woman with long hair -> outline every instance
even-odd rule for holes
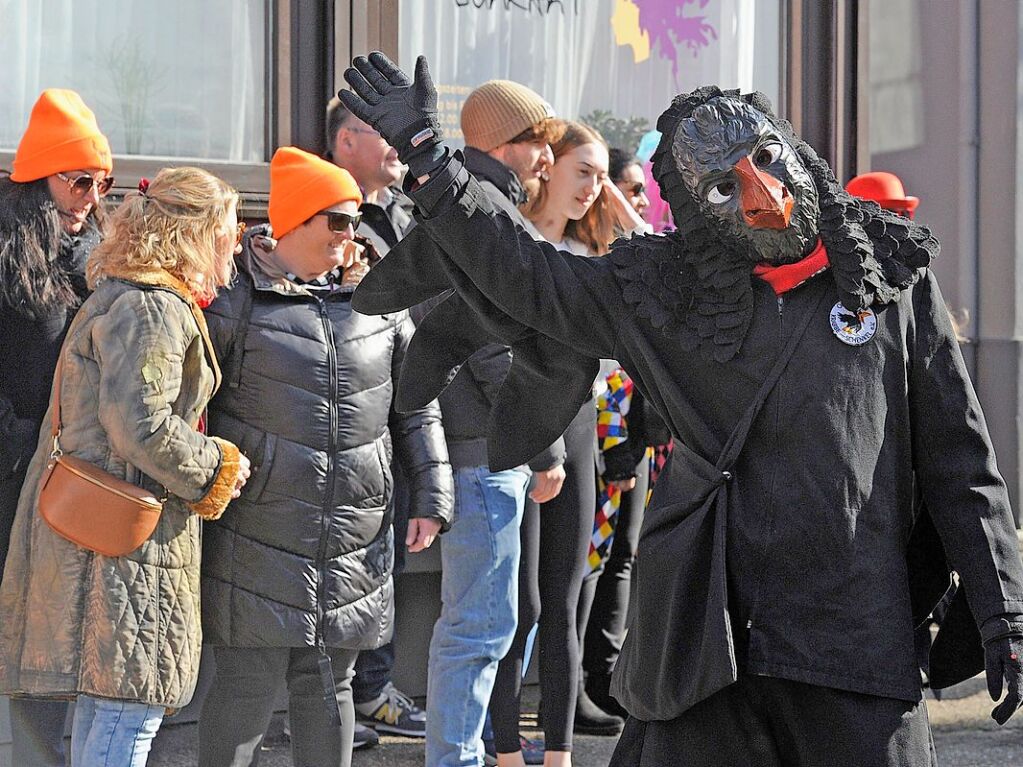
[[[571,766],[572,733],[580,687],[580,644],[577,625],[582,582],[587,570],[587,554],[596,503],[595,451],[596,409],[592,399],[586,401],[564,435],[567,453],[564,488],[556,498],[541,505],[528,500],[521,528],[522,550],[519,581],[519,626],[512,648],[501,663],[490,707],[498,765],[505,767],[523,765],[530,754],[523,746],[518,729],[522,664],[527,637],[539,616],[540,678],[543,700],[541,720],[545,735],[544,763],[548,767]],[[638,217],[627,217],[609,189],[607,145],[597,132],[581,123],[563,121],[551,146],[556,161],[523,211],[546,240],[561,249],[588,256],[605,254],[617,231],[633,229],[641,223]],[[593,717],[606,735],[618,733],[624,721],[593,708]]]
[[[86,257],[100,241],[101,200],[113,183],[110,149],[91,112],[73,91],[51,89],[40,94],[15,156],[13,174],[0,174],[0,337],[4,338],[0,348],[0,574],[4,567],[17,502],[46,409],[57,356],[69,322],[87,293],[84,275]],[[10,701],[13,763],[33,767],[64,767],[63,733],[68,704],[64,701],[21,698]]]
[[[167,709],[186,706],[196,685],[200,649],[199,596],[199,518],[217,518],[248,477],[248,462],[232,443],[204,435],[204,407],[221,380],[200,308],[231,278],[233,254],[237,246],[236,192],[200,168],[162,170],[152,182],[129,194],[110,220],[107,237],[90,255],[85,272],[91,292],[69,328],[59,354],[60,449],[165,499],[155,531],[137,550],[112,558],[74,544],[49,527],[37,511],[40,479],[52,448],[49,433],[42,436],[30,461],[16,511],[0,596],[0,694],[76,700],[70,763],[77,765],[115,764],[139,767],[146,763],[151,743]]]

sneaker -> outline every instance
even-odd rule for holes
[[[354,730],[353,750],[367,749],[378,745],[380,741],[379,737],[373,729],[362,725],[356,722]],[[290,722],[286,720],[284,725],[283,736],[285,742],[290,742]]]
[[[353,750],[367,749],[378,745],[380,741],[379,735],[371,728],[356,722],[354,732]]]
[[[533,740],[520,735],[520,748],[525,765],[543,765],[545,752],[543,743],[538,740]],[[497,755],[495,745],[493,740],[484,739],[484,764],[488,767],[493,767],[497,765]]]
[[[361,723],[378,731],[410,737],[424,738],[426,733],[426,712],[420,708],[407,696],[399,691],[392,683],[388,683],[378,700],[356,705],[357,718]]]

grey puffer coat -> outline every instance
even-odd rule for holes
[[[37,513],[38,484],[51,448],[49,430],[44,428],[19,501],[0,596],[0,694],[65,697],[81,694],[179,708],[190,702],[197,680],[201,640],[199,605],[200,516],[217,517],[229,501],[238,472],[238,450],[228,442],[209,438],[195,429],[220,377],[202,317],[182,283],[162,270],[103,280],[82,307],[63,344],[61,382],[62,450],[97,465],[113,475],[168,496],[155,532],[140,548],[123,557],[107,557],[79,547],[56,534]]]
[[[406,311],[374,318],[351,310],[351,289],[309,290],[285,279],[270,279],[250,258],[253,241],[247,237],[238,282],[206,309],[211,336],[225,370],[225,386],[210,405],[210,431],[237,443],[252,462],[252,477],[228,516],[204,530],[203,615],[207,643],[238,647],[288,647],[319,646],[361,649],[377,647],[390,639],[393,621],[392,557],[392,436],[408,480],[413,518],[433,517],[449,524],[454,499],[451,472],[437,403],[403,415],[392,409],[392,392],[413,327]]]

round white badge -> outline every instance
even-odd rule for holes
[[[840,302],[835,304],[830,313],[830,324],[835,336],[845,344],[856,346],[862,345],[869,341],[875,334],[877,326],[877,318],[874,312],[869,308],[856,312],[848,310]]]

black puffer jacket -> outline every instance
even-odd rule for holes
[[[225,374],[224,385],[209,409],[209,432],[235,442],[252,462],[252,476],[227,515],[204,529],[202,604],[205,642],[228,646],[313,646],[375,648],[388,640],[392,630],[392,437],[410,484],[412,517],[435,517],[449,524],[454,491],[437,403],[400,416],[391,408],[392,390],[413,328],[406,312],[370,317],[352,311],[348,289],[325,295],[282,281],[270,281],[251,261],[252,238],[247,238],[236,285],[221,295],[207,310],[209,329]]]

